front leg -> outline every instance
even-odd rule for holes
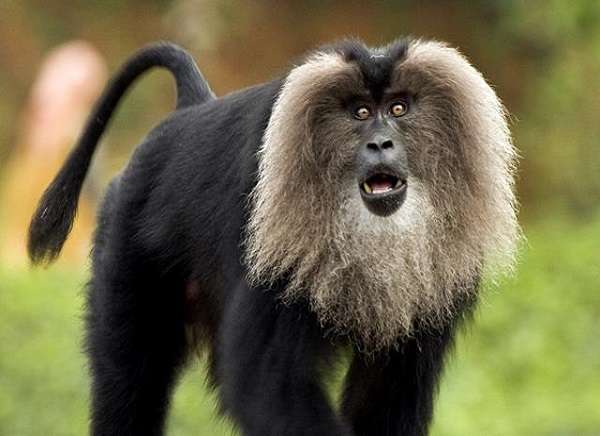
[[[444,358],[452,342],[453,330],[449,328],[440,332],[423,334],[405,341],[398,349],[371,359],[357,354],[354,358],[346,378],[342,406],[343,415],[348,418],[356,436],[427,436],[432,416],[434,397],[440,375],[442,371]]]
[[[222,398],[223,404],[245,436],[310,436],[327,436],[350,435],[332,409],[322,388],[318,368],[323,357],[332,351],[332,345],[323,339],[323,333],[314,315],[302,304],[284,305],[278,302],[276,290],[254,289],[242,283],[233,295],[225,315],[220,337],[220,352],[218,356],[219,379],[222,385]]]

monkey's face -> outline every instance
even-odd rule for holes
[[[273,282],[283,276],[290,280],[282,297],[285,301],[307,297],[323,323],[340,332],[352,335],[366,350],[389,346],[399,337],[410,335],[415,326],[439,326],[454,315],[456,306],[471,298],[480,273],[488,268],[510,268],[518,235],[512,187],[515,155],[501,102],[480,74],[457,51],[439,43],[419,41],[400,42],[374,50],[353,41],[320,50],[289,73],[275,103],[259,154],[259,175],[251,200],[252,211],[246,238],[246,261],[252,282]]]
[[[407,199],[426,189],[434,198],[443,198],[450,205],[452,196],[460,198],[466,192],[472,192],[472,167],[478,165],[478,158],[466,150],[472,125],[465,125],[466,113],[473,108],[465,108],[465,100],[460,87],[453,87],[447,71],[431,68],[406,54],[407,46],[397,45],[390,48],[372,51],[350,44],[313,62],[320,66],[317,81],[310,71],[310,89],[301,89],[296,83],[300,106],[292,108],[298,115],[304,136],[294,140],[296,147],[292,152],[298,158],[289,160],[296,168],[298,180],[302,180],[301,190],[312,183],[312,192],[318,192],[321,198],[328,199],[331,207],[347,207],[348,198],[361,199],[352,203],[379,217],[390,217],[395,214],[407,214],[400,210]],[[294,130],[286,126],[285,131],[289,138],[293,137]]]
[[[356,153],[356,167],[358,188],[362,199],[367,208],[373,213],[380,216],[388,216],[395,212],[402,204],[406,198],[408,171],[408,161],[406,147],[398,122],[398,118],[403,117],[409,110],[409,101],[407,96],[391,96],[376,104],[373,100],[352,102],[349,109],[356,120],[354,129],[358,131],[359,143]]]
[[[315,98],[319,103],[309,113],[310,138],[306,147],[308,151],[295,162],[305,166],[305,174],[310,175],[311,183],[329,188],[328,196],[337,194],[338,198],[360,197],[362,203],[371,213],[380,217],[387,217],[398,211],[405,201],[409,190],[410,160],[406,137],[406,123],[403,119],[411,112],[412,98],[409,94],[390,87],[388,79],[373,91],[366,86],[360,68],[349,62],[347,68],[334,85],[323,89],[324,95]]]

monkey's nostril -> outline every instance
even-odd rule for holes
[[[381,142],[377,141],[373,142],[371,142],[366,145],[367,149],[371,151],[379,151],[391,149],[395,146],[391,140],[385,140]]]

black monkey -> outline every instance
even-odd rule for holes
[[[440,43],[404,39],[374,50],[353,39],[317,49],[284,77],[215,99],[190,57],[174,45],[160,44],[143,49],[130,60],[111,83],[92,114],[80,140],[42,199],[30,227],[29,252],[34,263],[56,258],[73,222],[78,196],[97,143],[120,97],[139,74],[154,66],[167,67],[175,76],[178,92],[177,110],[155,128],[137,149],[127,167],[111,182],[99,213],[92,257],[93,269],[87,304],[87,347],[92,377],[92,435],[162,435],[172,387],[193,345],[209,350],[211,382],[218,388],[222,407],[245,436],[286,435],[426,435],[431,418],[435,389],[457,326],[476,301],[480,272],[489,265],[509,266],[518,232],[512,191],[514,154],[502,106],[483,78],[458,52]],[[340,413],[335,412],[321,384],[322,370],[341,348],[350,348],[354,355],[346,378]],[[189,329],[198,340],[191,343]]]

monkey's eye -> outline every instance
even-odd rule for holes
[[[406,114],[408,110],[408,105],[406,102],[398,101],[393,104],[390,108],[390,113],[395,117],[400,117]]]
[[[359,106],[359,107],[355,109],[353,114],[356,119],[361,120],[365,120],[369,118],[371,114],[370,109],[366,106]]]

